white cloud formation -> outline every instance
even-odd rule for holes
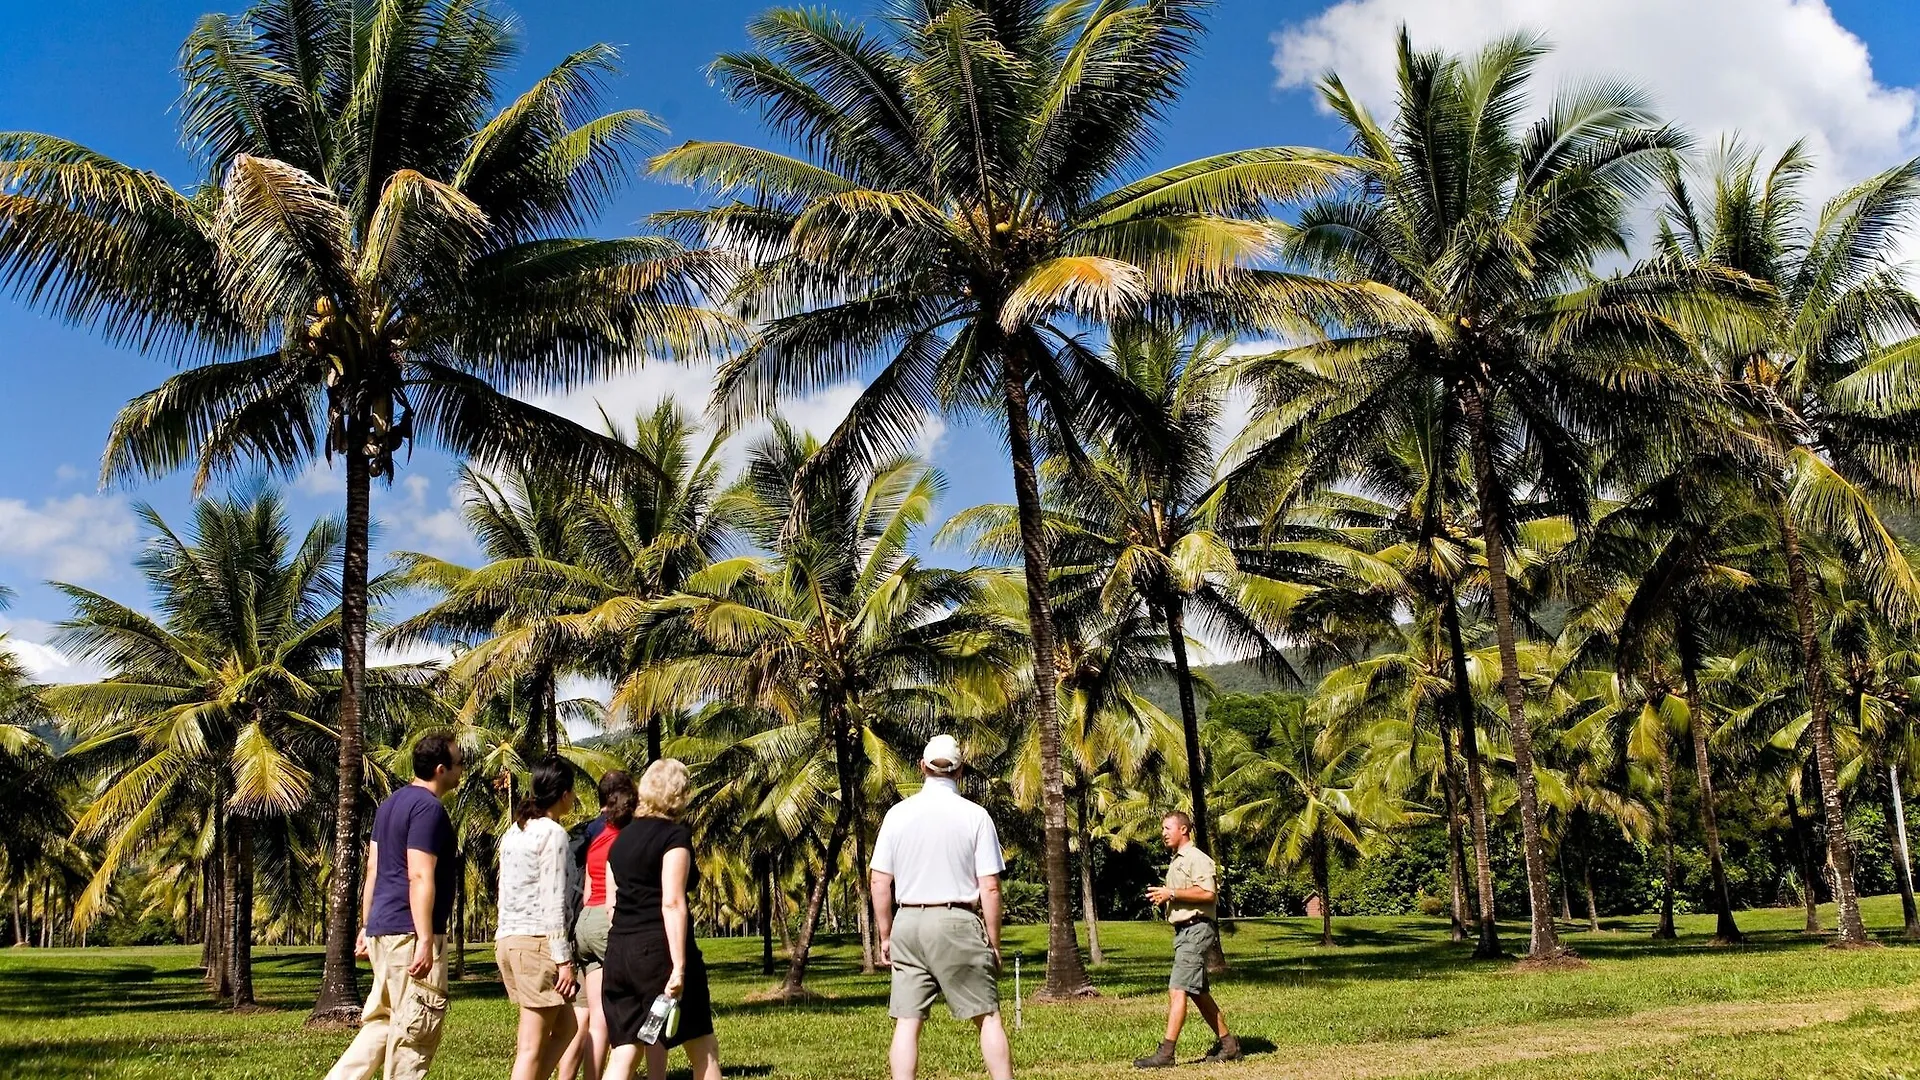
[[[1379,115],[1390,111],[1395,93],[1394,34],[1404,22],[1418,47],[1470,52],[1497,35],[1521,29],[1544,34],[1555,49],[1540,66],[1542,90],[1604,78],[1625,78],[1650,90],[1666,114],[1687,127],[1706,147],[1736,130],[1749,142],[1775,152],[1802,136],[1822,168],[1808,194],[1823,198],[1843,185],[1913,155],[1920,144],[1920,96],[1912,88],[1888,86],[1876,79],[1866,43],[1839,23],[1823,0],[1448,0],[1343,0],[1314,17],[1274,33],[1274,63],[1281,88],[1306,88],[1328,70],[1338,71],[1346,85]]]
[[[0,498],[0,561],[32,575],[80,583],[105,578],[127,562],[138,539],[137,524],[125,499],[117,495],[79,494],[42,500],[37,506],[20,499]]]
[[[435,481],[419,472],[402,477],[392,488],[375,487],[372,511],[385,530],[383,547],[418,551],[456,561],[464,561],[479,553],[460,510],[457,483],[446,486],[441,499],[435,499]]]
[[[713,364],[677,364],[654,361],[626,375],[585,386],[564,394],[530,397],[532,403],[600,431],[603,426],[602,410],[622,428],[630,430],[636,414],[650,412],[661,401],[670,397],[695,416],[704,416],[716,372]],[[824,439],[837,427],[856,402],[863,385],[850,380],[786,402],[780,413],[796,428]],[[771,428],[770,422],[760,421],[742,427],[728,442],[722,454],[729,467],[738,467],[744,460],[747,447]],[[933,456],[947,428],[939,417],[930,417],[923,425],[913,448],[920,454]]]
[[[12,652],[36,683],[49,684],[92,682],[108,677],[105,668],[93,662],[74,657],[60,649],[45,643],[55,633],[55,627],[47,622],[25,619],[0,619],[0,647]]]

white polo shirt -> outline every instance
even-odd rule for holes
[[[888,810],[878,835],[872,858],[871,869],[892,875],[896,902],[903,905],[979,902],[978,878],[1002,873],[1005,863],[994,823],[986,810],[960,794],[955,780],[929,776],[921,790]]]

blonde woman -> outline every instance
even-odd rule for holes
[[[616,898],[603,975],[602,999],[613,1047],[605,1076],[610,1080],[630,1080],[641,1049],[637,1036],[653,1001],[663,992],[678,999],[678,1030],[645,1048],[649,1080],[664,1080],[668,1049],[684,1045],[694,1080],[721,1080],[706,968],[692,930],[688,901],[693,869],[691,832],[680,820],[691,798],[688,770],[680,760],[662,759],[650,765],[639,782],[636,815],[615,840],[608,861]]]

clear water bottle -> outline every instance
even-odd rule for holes
[[[666,994],[661,994],[654,1000],[638,1033],[639,1042],[648,1045],[657,1044],[663,1036],[669,1038],[678,1031],[678,1004],[676,999]]]

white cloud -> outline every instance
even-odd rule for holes
[[[603,429],[602,409],[623,429],[630,430],[635,415],[650,412],[661,401],[670,397],[696,417],[705,416],[716,372],[712,364],[685,365],[654,361],[626,375],[588,385],[564,394],[528,398],[532,403],[597,430]],[[863,384],[849,380],[786,402],[780,413],[796,428],[824,439],[837,427],[857,401]],[[770,422],[760,421],[742,427],[728,442],[722,454],[729,467],[738,467],[744,460],[747,447],[772,428]],[[922,455],[933,456],[946,432],[945,423],[937,416],[926,419],[913,448]]]
[[[388,547],[422,552],[457,561],[466,560],[479,553],[458,506],[458,485],[447,486],[436,500],[434,480],[415,472],[402,478],[391,488],[375,487],[372,512],[386,530],[384,538]]]
[[[98,681],[108,675],[103,667],[93,662],[74,657],[55,647],[44,643],[56,631],[52,624],[36,620],[0,620],[0,634],[6,635],[0,642],[0,647],[11,651],[25,667],[34,681],[45,684],[77,683]]]
[[[1343,0],[1314,17],[1276,32],[1274,62],[1281,88],[1307,87],[1328,70],[1337,71],[1349,88],[1380,115],[1391,109],[1395,92],[1394,34],[1405,23],[1417,47],[1470,52],[1495,36],[1518,29],[1543,33],[1555,49],[1540,66],[1542,90],[1603,78],[1625,78],[1651,91],[1666,114],[1687,127],[1704,146],[1736,130],[1749,142],[1777,151],[1803,135],[1822,168],[1811,194],[1824,198],[1842,185],[1914,155],[1920,98],[1911,88],[1884,85],[1875,77],[1866,43],[1839,23],[1823,0],[1446,0]]]
[[[34,575],[83,583],[109,576],[129,559],[139,535],[135,520],[125,499],[116,495],[80,494],[46,499],[34,506],[20,499],[0,498],[0,560]]]

